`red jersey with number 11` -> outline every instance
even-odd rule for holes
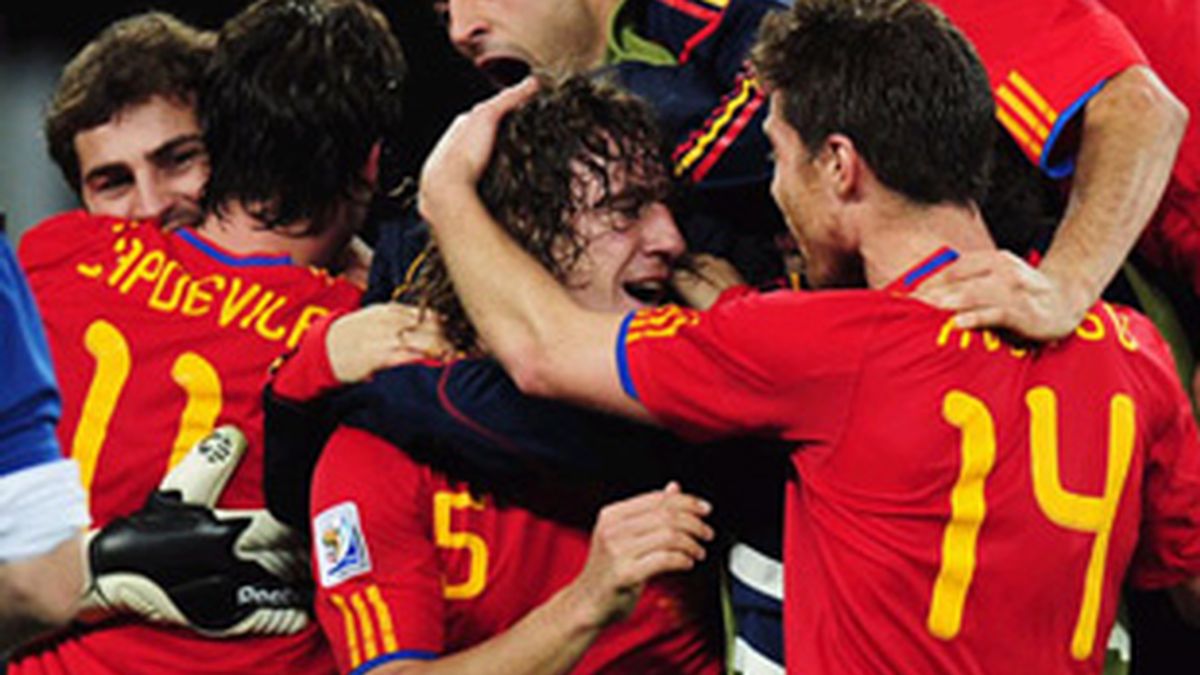
[[[1032,351],[1020,350],[989,333],[955,330],[949,314],[895,293],[862,290],[771,294],[730,299],[703,314],[670,306],[629,315],[617,351],[624,385],[664,424],[692,438],[755,433],[791,441],[799,481],[788,486],[785,532],[785,647],[789,673],[976,673],[1018,669],[1032,673],[1099,673],[1127,567],[1141,586],[1168,586],[1200,573],[1200,455],[1195,426],[1164,343],[1146,319],[1126,309],[1097,303],[1073,337]]]
[[[230,508],[262,508],[262,391],[270,364],[296,342],[309,324],[332,309],[357,306],[359,290],[322,272],[294,265],[286,255],[240,256],[225,252],[188,229],[164,235],[155,223],[94,217],[77,210],[51,219],[30,230],[22,239],[19,254],[44,319],[64,402],[59,434],[63,449],[79,462],[94,524],[99,526],[139,508],[167,471],[194,443],[218,425],[232,423],[245,433],[250,447],[218,504]],[[282,673],[332,672],[332,661],[315,625],[295,636],[213,641],[190,631],[125,620],[72,633],[10,663],[8,672],[23,675],[38,673],[211,673],[254,672],[266,667]]]

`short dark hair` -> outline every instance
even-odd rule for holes
[[[45,112],[43,124],[49,153],[75,192],[81,190],[81,173],[74,141],[79,133],[106,123],[123,110],[145,102],[157,95],[192,106],[214,43],[214,33],[199,30],[164,12],[148,12],[113,22],[83,47],[65,66]]]
[[[649,203],[671,199],[675,190],[666,148],[652,110],[646,102],[611,85],[576,76],[557,83],[545,82],[536,97],[507,116],[500,125],[493,154],[479,184],[480,196],[487,209],[519,244],[562,282],[586,250],[588,242],[573,229],[576,216],[595,209],[636,212]],[[446,338],[459,350],[471,352],[476,350],[476,333],[453,290],[450,279],[435,246],[430,244],[410,294],[404,297],[440,313]],[[600,186],[596,198],[589,197],[589,184]],[[620,186],[613,183],[615,177],[623,178]]]
[[[846,134],[883,184],[921,204],[978,202],[985,196],[994,135],[994,106],[987,75],[969,41],[936,9],[918,0],[797,0],[792,8],[766,17],[752,55],[754,65],[768,88],[780,94],[783,114],[811,152],[816,152],[830,134]]]
[[[216,213],[237,200],[269,228],[307,218],[314,226],[346,199],[368,199],[369,189],[362,172],[374,144],[398,129],[401,109],[400,88],[406,72],[403,54],[383,13],[363,0],[259,0],[222,26],[200,95],[199,111],[212,171],[201,205]]]

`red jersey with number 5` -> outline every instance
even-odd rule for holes
[[[99,526],[139,508],[167,471],[194,442],[220,424],[234,424],[248,436],[248,452],[220,499],[220,507],[262,509],[262,391],[270,364],[296,342],[309,324],[332,309],[356,306],[360,291],[319,271],[293,265],[287,255],[238,256],[221,250],[189,229],[164,235],[154,222],[131,222],[74,211],[50,219],[24,234],[19,255],[41,310],[63,396],[63,416],[58,430],[63,449],[79,462],[94,524]],[[9,671],[18,674],[71,672],[112,673],[249,672],[269,662],[288,672],[329,672],[332,667],[316,627],[297,636],[226,641],[204,639],[193,632],[123,622],[76,635],[12,663]]]
[[[513,505],[499,505],[488,495],[473,495],[470,487],[419,463],[377,436],[351,427],[341,427],[328,442],[315,472],[312,493],[314,571],[318,581],[317,616],[333,645],[341,671],[364,672],[384,662],[401,659],[427,660],[464,650],[503,632],[571,581],[582,570],[589,549],[589,532],[563,525]],[[657,578],[649,583],[631,616],[605,629],[577,663],[572,673],[720,674],[720,660],[702,622],[693,583],[704,579],[674,576]]]
[[[1167,347],[1146,319],[1124,308],[1095,304],[1074,337],[1029,352],[988,333],[955,330],[949,314],[893,293],[864,290],[774,294],[733,298],[704,314],[672,307],[631,313],[619,338],[618,357],[624,386],[664,424],[692,438],[754,433],[794,442],[793,462],[799,478],[788,486],[785,541],[785,642],[788,673],[973,673],[1005,671],[1099,673],[1127,567],[1137,585],[1162,587],[1200,574],[1200,450],[1189,404],[1180,389]]]

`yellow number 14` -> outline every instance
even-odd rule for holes
[[[1104,493],[1099,496],[1072,493],[1063,487],[1059,472],[1057,395],[1049,387],[1041,386],[1028,390],[1025,401],[1030,413],[1030,460],[1034,495],[1041,512],[1052,522],[1064,528],[1095,535],[1082,589],[1082,599],[1071,645],[1072,656],[1079,661],[1090,657],[1095,641],[1111,532],[1132,458],[1134,445],[1135,413],[1132,400],[1125,394],[1114,395],[1110,401],[1107,466]],[[928,631],[939,639],[952,639],[960,632],[965,601],[976,566],[977,538],[987,512],[983,485],[995,464],[996,436],[992,415],[983,401],[958,390],[948,392],[943,401],[943,419],[961,431],[961,470],[951,493],[951,518],[943,533],[941,564],[933,589],[927,621]]]

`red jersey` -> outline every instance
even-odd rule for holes
[[[1146,60],[1138,45],[1119,19],[1092,0],[1042,0],[1038,2],[997,2],[985,0],[931,0],[972,40],[989,75],[997,107],[997,119],[1030,159],[1054,179],[1069,175],[1074,166],[1075,147],[1059,148],[1057,144],[1066,128],[1081,114],[1084,106],[1109,77]]]
[[[1127,567],[1138,585],[1167,587],[1200,573],[1200,451],[1194,423],[1165,344],[1146,319],[1126,309],[1097,303],[1073,337],[1032,351],[1018,350],[990,333],[955,330],[950,314],[893,292],[865,291],[778,292],[731,299],[704,313],[670,307],[632,313],[621,333],[618,355],[623,384],[660,422],[691,438],[755,434],[791,440],[798,481],[789,483],[785,524],[785,652],[789,673],[979,673],[1003,668],[1034,673],[1099,673]]]
[[[318,578],[317,617],[333,645],[342,672],[403,658],[427,659],[464,650],[506,630],[572,580],[583,567],[589,549],[590,533],[562,525],[511,505],[498,506],[489,496],[474,496],[469,487],[416,462],[387,442],[358,428],[342,427],[332,437],[319,460],[312,487],[314,577]],[[721,673],[721,665],[689,600],[687,577],[658,578],[649,584],[631,617],[604,630],[574,667],[573,673]]]
[[[59,432],[62,448],[79,462],[94,524],[99,526],[139,508],[167,471],[198,440],[220,424],[235,424],[247,435],[248,451],[225,491],[219,505],[231,508],[262,508],[262,391],[269,365],[301,336],[307,325],[333,308],[356,306],[360,291],[319,271],[292,265],[286,256],[237,256],[221,250],[188,229],[164,235],[155,224],[96,217],[77,211],[52,218],[25,234],[19,253],[42,313],[63,397],[63,414]],[[253,672],[268,667],[278,672],[313,673],[333,671],[332,659],[316,625],[296,636],[213,641],[186,630],[123,622],[71,633],[9,664],[10,673],[206,673]]]
[[[1192,0],[1103,0],[1103,4],[1123,21],[1145,51],[1154,70],[1191,113],[1170,181],[1159,208],[1138,249],[1152,262],[1175,272],[1190,285],[1194,294],[1200,295],[1200,67],[1200,4]]]

